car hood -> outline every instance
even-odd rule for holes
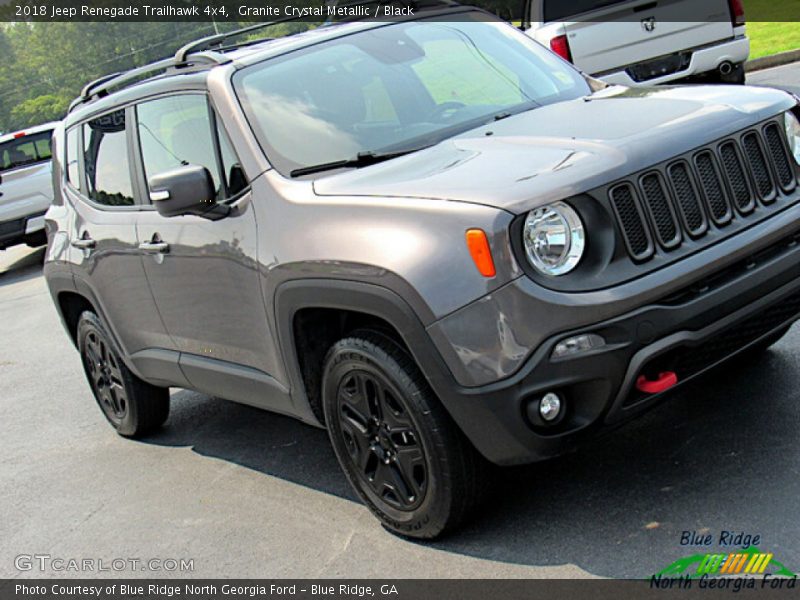
[[[766,88],[727,86],[696,86],[653,88],[626,88],[615,85],[586,98],[549,105],[471,130],[424,150],[379,164],[322,177],[313,183],[317,195],[404,197],[451,200],[489,205],[518,214],[537,206],[585,192],[743,129],[792,107],[795,99],[783,92]]]

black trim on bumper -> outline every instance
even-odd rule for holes
[[[616,319],[557,336],[544,343],[513,378],[480,388],[455,388],[440,396],[455,419],[478,449],[489,459],[499,464],[522,464],[556,456],[572,448],[593,431],[619,424],[653,406],[669,392],[648,396],[635,391],[635,381],[642,372],[649,374],[667,359],[714,344],[719,347],[707,362],[678,373],[678,387],[800,318],[800,234],[795,234],[745,260],[664,299]],[[566,399],[567,413],[557,426],[549,428],[531,423],[526,414],[526,407],[549,391],[556,391]],[[551,358],[552,350],[559,341],[582,333],[596,333],[606,339],[606,346],[569,360]],[[741,329],[743,335],[731,335]]]

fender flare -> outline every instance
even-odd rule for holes
[[[445,362],[416,313],[402,297],[390,289],[379,285],[348,280],[328,279],[303,279],[284,282],[275,291],[274,299],[277,335],[282,358],[290,385],[292,400],[301,418],[305,421],[321,425],[314,415],[307,395],[297,355],[294,330],[294,320],[298,311],[309,308],[337,309],[363,313],[382,319],[391,325],[400,335],[426,379],[445,405],[448,394],[457,384]]]

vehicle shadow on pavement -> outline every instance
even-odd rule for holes
[[[17,258],[13,257],[7,264],[6,258],[2,253],[8,251],[0,251],[0,286],[16,283],[35,278],[42,275],[42,266],[46,248],[43,247]]]
[[[722,529],[761,535],[761,547],[790,568],[800,569],[800,524],[796,517],[800,487],[797,434],[800,417],[800,394],[797,389],[800,330],[796,327],[776,348],[746,363],[734,363],[687,387],[643,417],[590,442],[573,454],[542,464],[500,470],[485,508],[461,530],[431,545],[437,549],[485,559],[525,565],[548,566],[573,564],[595,575],[610,577],[648,577],[685,555],[717,550],[717,540]],[[188,392],[173,394],[174,410],[166,429],[146,442],[160,445],[189,446],[202,455],[219,458],[320,491],[356,501],[339,470],[325,432],[283,417]],[[712,550],[679,545],[682,531],[710,532],[715,538]]]

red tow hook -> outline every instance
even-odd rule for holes
[[[641,375],[637,380],[636,385],[638,391],[648,394],[655,394],[663,392],[678,384],[678,377],[675,372],[667,371],[665,372],[661,372],[656,380],[649,380],[645,375]]]

